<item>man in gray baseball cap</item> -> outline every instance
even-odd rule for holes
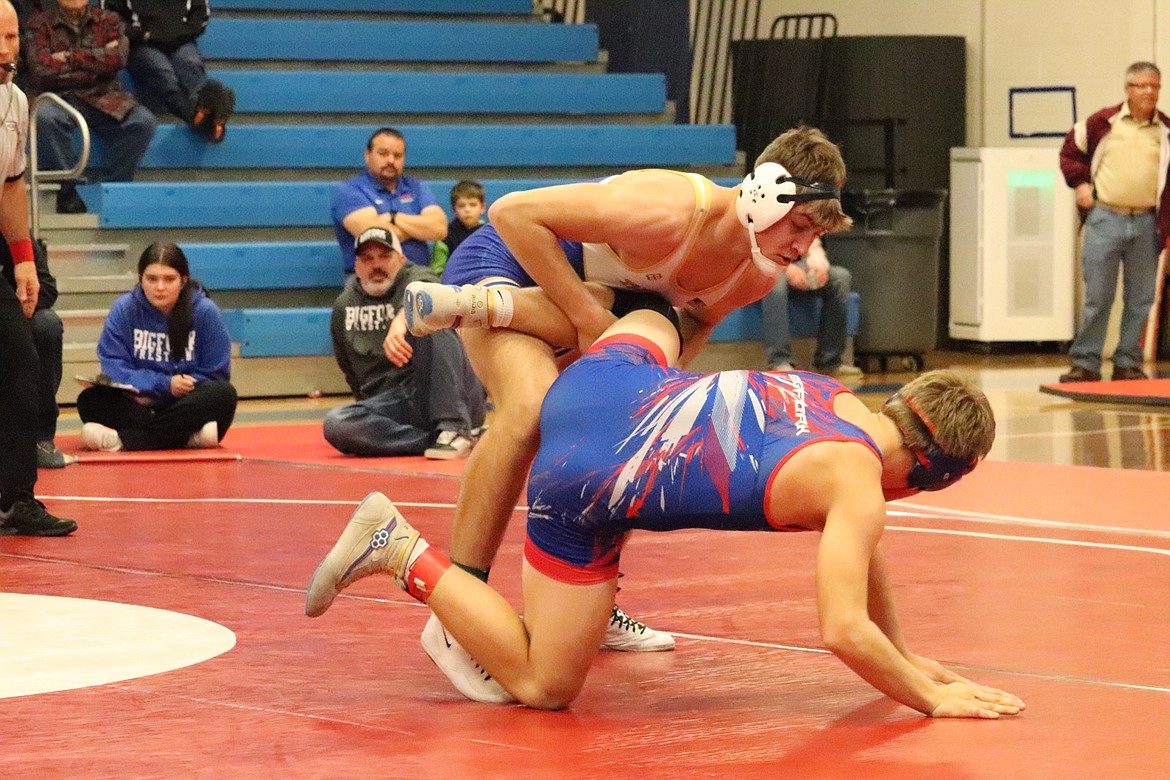
[[[407,284],[418,280],[439,281],[429,268],[407,262],[399,240],[392,230],[376,226],[363,230],[355,240],[355,271],[334,303],[331,328],[335,357],[357,402],[329,411],[324,420],[324,438],[343,453],[359,456],[424,455],[435,460],[467,457],[484,422],[486,393],[473,372],[460,340],[452,330],[421,337],[408,334],[402,304]]]

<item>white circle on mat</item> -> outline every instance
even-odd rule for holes
[[[38,595],[0,593],[0,698],[20,696],[93,686],[152,675],[196,664],[226,652],[235,645],[235,634],[224,626],[187,614],[123,603]]]

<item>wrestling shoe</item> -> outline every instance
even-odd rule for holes
[[[109,452],[119,452],[122,448],[122,443],[116,430],[97,423],[89,422],[83,424],[80,433],[80,440],[82,445],[89,450]]]
[[[490,318],[494,295],[490,289],[471,285],[459,286],[417,281],[409,284],[405,290],[404,307],[408,330],[415,336],[425,336],[440,330],[465,326],[490,327]]]
[[[198,431],[191,434],[186,445],[188,449],[199,449],[203,448],[210,449],[219,447],[218,425],[214,420],[207,423]]]
[[[516,700],[480,666],[446,630],[437,616],[432,613],[422,632],[421,643],[426,653],[460,693],[470,700],[487,703],[508,703]]]
[[[668,633],[654,630],[643,623],[632,618],[615,605],[612,610],[610,619],[602,645],[602,649],[630,652],[652,652],[673,650],[675,646],[674,637]]]
[[[366,496],[354,512],[339,539],[314,572],[306,594],[305,614],[311,617],[319,616],[329,608],[338,593],[355,581],[382,572],[391,575],[401,588],[406,586],[404,580],[410,554],[421,536],[404,518],[386,496],[375,491]]]

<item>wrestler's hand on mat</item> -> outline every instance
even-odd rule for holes
[[[945,687],[944,699],[930,714],[934,717],[975,717],[994,718],[1001,714],[1016,714],[1027,706],[1021,699],[1005,691],[976,683],[948,669],[936,661],[907,652],[906,658],[928,678]]]
[[[963,680],[942,685],[941,700],[930,713],[931,717],[997,718],[1005,714],[1016,714],[1025,708],[1023,701],[1011,694],[1004,691]]]

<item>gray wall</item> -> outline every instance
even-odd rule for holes
[[[1014,87],[1075,86],[1079,118],[1123,98],[1124,67],[1136,60],[1149,59],[1170,68],[1170,0],[818,0],[814,2],[763,0],[761,16],[766,28],[775,15],[829,11],[839,19],[839,35],[949,35],[965,37],[967,44],[968,81],[966,102],[968,146],[1058,145],[1059,139],[1012,139],[1009,135],[1008,89]],[[923,89],[930,89],[929,74],[924,74]],[[1170,102],[1164,100],[1163,111],[1170,107]]]

